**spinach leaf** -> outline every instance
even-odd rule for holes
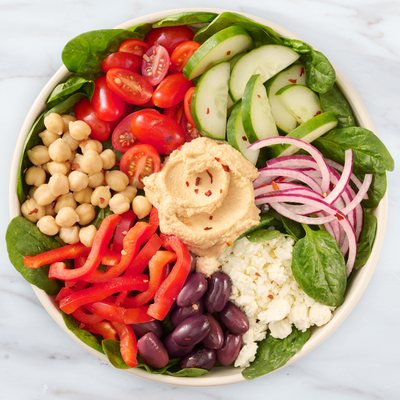
[[[306,73],[306,77],[307,86],[316,92],[321,93],[326,93],[332,88],[335,83],[336,79],[336,75],[335,71],[333,67],[327,58],[321,52],[311,49],[311,51],[304,54],[305,67]]]
[[[291,267],[295,280],[308,296],[321,303],[330,306],[339,306],[343,302],[346,289],[347,280],[345,262],[336,241],[328,232],[320,230],[314,231],[306,225],[303,225],[307,235],[298,241],[293,248],[292,261]]]
[[[69,71],[76,73],[85,77],[93,77],[101,73],[101,61],[109,54],[116,51],[121,42],[127,39],[134,38],[140,38],[144,37],[140,33],[122,29],[105,29],[86,32],[75,37],[66,44],[62,52],[62,61]]]
[[[152,24],[150,23],[141,23],[127,29],[128,31],[136,33],[136,34],[142,38],[144,38],[147,33],[152,29]]]
[[[17,271],[30,283],[45,291],[48,295],[55,295],[59,290],[61,286],[59,281],[53,280],[48,278],[48,266],[44,266],[39,268],[33,269],[25,267],[23,260],[23,256],[32,256],[53,249],[60,247],[61,243],[54,238],[42,234],[36,226],[36,225],[21,216],[17,216],[9,223],[6,234],[6,242],[9,259]]]
[[[164,373],[167,375],[178,377],[198,377],[207,374],[209,371],[205,369],[199,368],[185,368],[175,372],[173,371],[168,371],[168,370]]]
[[[367,129],[358,127],[343,128],[335,129],[317,139],[313,143],[323,154],[326,157],[343,164],[344,162],[344,154],[346,149],[352,149],[354,154],[354,169],[356,173],[366,173],[383,174],[386,170],[390,171],[394,169],[394,161],[386,147],[378,137],[372,132]]]
[[[256,378],[269,373],[285,365],[289,359],[293,357],[303,346],[307,342],[312,333],[308,330],[304,332],[294,329],[290,335],[283,339],[277,339],[270,336],[258,343],[258,347],[255,360],[246,368],[242,371],[242,375],[248,380]]]
[[[282,39],[283,43],[282,44],[290,48],[299,54],[307,54],[311,52],[312,51],[312,47],[306,43],[300,40],[284,37]]]
[[[387,186],[387,180],[386,173],[381,174],[375,174],[371,183],[370,187],[368,191],[368,199],[363,200],[362,206],[369,208],[373,208],[377,207],[379,203],[384,196],[386,192]]]
[[[272,226],[277,229],[280,230],[281,226],[281,224],[279,220],[271,212],[267,212],[260,215],[260,222],[256,225],[249,229],[243,234],[239,238],[246,236],[247,236],[263,228]]]
[[[104,339],[101,343],[102,350],[107,357],[110,362],[115,368],[122,369],[128,369],[130,368],[125,362],[122,358],[120,350],[120,342],[115,340],[108,339]]]
[[[279,216],[282,223],[284,229],[288,235],[292,237],[295,241],[297,241],[303,237],[304,237],[304,229],[303,229],[301,224],[297,222],[283,216]]]
[[[351,108],[347,100],[344,96],[336,84],[330,90],[320,95],[320,100],[323,113],[324,112],[333,112],[336,116],[338,120],[338,128],[342,128],[354,126],[356,125],[355,117]]]
[[[98,230],[103,220],[108,216],[112,214],[112,213],[109,207],[105,207],[107,208],[98,208],[97,214],[95,218],[92,223],[93,224],[95,225]]]
[[[153,28],[157,28],[161,27],[172,26],[187,25],[208,23],[212,21],[217,15],[216,13],[208,12],[182,12],[175,14],[171,15],[153,24]]]
[[[139,362],[137,366],[139,368],[145,369],[148,373],[159,374],[163,374],[168,370],[179,369],[180,358],[174,358],[169,360],[168,364],[164,367],[160,369],[155,369],[144,363],[139,356]]]
[[[359,240],[358,244],[356,260],[355,263],[354,268],[359,269],[364,266],[368,259],[372,250],[375,238],[377,227],[377,220],[375,216],[370,212],[364,210],[363,221],[363,226]]]
[[[260,243],[270,240],[275,239],[282,235],[282,233],[276,230],[272,230],[262,229],[261,230],[257,230],[251,233],[246,235],[246,238],[251,242]]]

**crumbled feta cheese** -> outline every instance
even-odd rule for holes
[[[209,257],[205,256],[203,257],[197,257],[196,260],[196,271],[203,274],[208,277],[218,270],[221,264],[219,262],[216,257]]]
[[[270,332],[272,337],[279,339],[283,339],[289,335],[292,331],[292,326],[286,317],[285,319],[278,321],[272,321],[269,325]]]

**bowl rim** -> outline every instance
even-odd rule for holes
[[[291,364],[305,356],[330,336],[344,322],[361,298],[375,270],[383,243],[387,222],[388,196],[387,192],[374,212],[378,222],[376,236],[372,251],[368,260],[364,267],[354,275],[350,282],[344,303],[336,310],[330,322],[323,326],[314,330],[312,336],[302,349],[281,368]],[[17,139],[10,169],[9,188],[9,209],[10,219],[20,214],[20,207],[16,191],[16,186],[18,171],[18,166],[25,139],[35,119],[44,109],[46,99],[55,86],[69,75],[65,66],[61,66],[47,82],[32,104],[24,120]],[[144,379],[174,385],[199,387],[231,384],[245,381],[240,368],[219,368],[212,372],[203,376],[194,378],[151,374],[139,368],[125,370]],[[144,22],[154,22],[173,14],[184,12],[198,11],[219,13],[229,11],[246,16],[260,23],[270,26],[281,34],[292,38],[301,39],[284,28],[263,18],[246,13],[225,9],[201,7],[184,8],[168,9],[144,15],[121,23],[115,28],[126,28]],[[335,67],[338,85],[349,102],[360,126],[367,128],[374,131],[374,126],[366,108],[358,95],[343,76]],[[90,352],[102,360],[108,362],[107,357],[82,342],[67,328],[61,315],[52,299],[42,290],[32,285],[32,289],[42,305],[56,323],[71,337]]]

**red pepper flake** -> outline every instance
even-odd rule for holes
[[[274,297],[272,294],[269,294],[267,297],[272,300]]]
[[[212,195],[212,191],[210,190],[209,190],[203,194],[206,196],[209,197]]]
[[[258,93],[257,96],[258,98],[262,98],[261,97]]]
[[[208,175],[210,179],[210,184],[214,183],[213,182],[213,176],[209,170],[206,170],[206,172]]]
[[[207,231],[212,229],[212,227],[205,227],[204,230]]]
[[[279,185],[274,181],[272,181],[272,188],[275,190],[280,190]]]
[[[221,188],[220,191],[221,195],[223,191]]]
[[[196,177],[195,184],[195,186],[199,186],[199,185],[201,182],[201,178],[200,177]]]
[[[100,203],[104,203],[105,201],[106,200],[102,197],[99,198]]]
[[[225,172],[230,172],[230,169],[228,165],[222,164],[222,166]]]
[[[289,82],[293,84],[296,84],[297,83],[297,79],[288,79]]]
[[[210,108],[208,107],[207,107],[206,112],[207,116],[210,112]]]
[[[304,72],[304,67],[302,67],[300,71],[300,76],[303,76],[305,71]]]
[[[212,220],[213,218],[213,216],[211,214],[209,217],[209,220]]]
[[[29,215],[36,214],[38,211],[38,209],[36,208],[32,209],[28,214]]]
[[[229,248],[232,244],[231,242],[227,241],[226,244]]]
[[[259,277],[262,275],[257,272],[255,272],[255,275]]]
[[[247,142],[248,140],[249,139],[245,136],[242,136],[242,140]]]
[[[336,213],[335,216],[339,221],[344,219],[344,216],[342,214],[338,213]]]
[[[185,182],[185,183],[188,188],[189,186],[190,185],[188,181]]]
[[[314,116],[320,115],[321,113],[321,111],[317,111]]]
[[[199,193],[199,189],[194,189],[194,191],[197,195]]]
[[[228,50],[226,53],[227,56],[231,55],[231,50]]]
[[[215,156],[215,160],[218,162],[222,161],[219,159],[221,158],[216,157]]]

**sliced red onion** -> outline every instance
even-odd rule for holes
[[[346,207],[342,210],[345,215],[346,215],[351,211],[358,205],[362,202],[361,201],[365,198],[365,195],[368,191],[371,184],[373,178],[373,174],[366,174],[364,178],[364,180],[357,194],[356,195]]]

